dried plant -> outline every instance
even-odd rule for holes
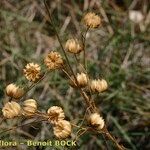
[[[6,119],[23,116],[27,119],[30,118],[34,118],[39,117],[39,121],[43,120],[47,122],[52,125],[54,134],[57,137],[55,138],[64,139],[72,136],[74,128],[77,128],[75,139],[78,140],[80,136],[89,131],[94,133],[101,134],[105,136],[115,144],[117,149],[121,150],[126,149],[121,145],[117,141],[111,134],[108,130],[106,124],[105,119],[103,119],[102,113],[97,108],[92,95],[96,92],[100,93],[108,89],[108,85],[106,79],[93,79],[88,73],[86,65],[86,33],[92,28],[99,28],[102,24],[101,19],[99,16],[92,12],[87,13],[83,18],[83,22],[86,28],[85,32],[82,36],[81,34],[82,40],[76,39],[68,39],[64,47],[59,35],[57,31],[47,4],[46,0],[44,1],[46,8],[48,14],[50,22],[54,30],[60,44],[63,55],[62,57],[61,53],[55,51],[51,51],[47,54],[43,62],[48,68],[42,76],[41,69],[41,65],[34,63],[28,63],[23,70],[25,78],[31,82],[32,82],[32,86],[26,89],[21,88],[12,83],[6,87],[6,93],[8,97],[10,97],[9,101],[5,104],[2,110],[3,116]],[[86,118],[83,117],[83,121],[82,125],[74,124],[74,122],[72,121],[65,120],[65,114],[62,108],[58,106],[51,106],[46,112],[42,112],[38,109],[38,105],[35,99],[30,99],[24,100],[24,96],[46,76],[49,71],[53,71],[53,70],[57,69],[57,71],[61,71],[65,74],[67,78],[68,84],[78,91],[83,99],[83,101],[86,105]],[[75,72],[72,68],[70,61],[69,61],[67,52],[72,53],[76,60],[78,65],[75,67],[81,66],[82,70],[79,72]],[[78,55],[81,55],[83,52],[83,61],[78,59]]]

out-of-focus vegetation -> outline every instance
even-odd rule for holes
[[[74,36],[78,37],[83,28],[81,20],[84,13],[88,11],[93,11],[101,15],[103,22],[103,26],[99,29],[88,32],[87,37],[88,67],[88,71],[93,78],[100,77],[106,78],[109,83],[109,90],[103,94],[95,95],[95,99],[97,107],[101,108],[104,117],[109,129],[126,148],[136,150],[146,150],[150,149],[150,145],[149,141],[150,137],[150,120],[150,83],[149,85],[150,78],[150,4],[148,0],[108,0],[104,1],[98,0],[49,0],[49,5],[56,25],[63,42],[70,37]],[[22,70],[27,62],[35,62],[43,64],[43,57],[51,50],[55,49],[59,50],[60,46],[48,21],[48,16],[46,13],[43,1],[39,0],[1,0],[0,3],[0,107],[2,107],[5,96],[4,89],[7,84],[13,82],[24,85],[28,82],[24,78]],[[33,89],[29,93],[27,97],[31,97],[37,100],[42,111],[47,110],[49,106],[56,105],[62,106],[69,120],[76,120],[83,116],[86,110],[79,95],[71,88],[67,85],[62,72],[55,71],[51,73],[40,83]],[[1,134],[0,139],[9,140],[9,139],[18,140],[32,139],[41,140],[54,139],[50,125],[44,122],[20,128],[14,131]],[[98,149],[106,149],[105,143],[103,137],[87,133],[78,141],[79,149],[97,150]],[[129,20],[129,11],[133,9],[142,12],[144,19],[141,24],[136,24]],[[17,120],[0,124],[0,130],[7,126],[8,128],[15,125],[19,122],[26,123],[25,119]],[[112,143],[108,141],[109,149],[115,149]],[[20,145],[19,149],[26,149]],[[40,149],[50,149],[44,147]],[[70,60],[73,61],[70,54]],[[35,147],[34,149],[39,149]]]

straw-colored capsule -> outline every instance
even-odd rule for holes
[[[37,110],[37,102],[33,99],[30,99],[26,100],[23,102],[22,113],[24,116],[31,116],[35,114]]]
[[[40,78],[40,74],[41,68],[38,64],[32,63],[30,63],[26,65],[25,68],[26,69],[23,69],[24,74],[27,80],[34,82],[35,82]]]
[[[2,109],[3,116],[6,118],[12,118],[16,117],[20,115],[21,108],[19,104],[13,101],[11,102],[6,103]]]
[[[18,99],[22,97],[24,93],[24,92],[23,88],[21,88],[18,86],[12,83],[12,84],[7,85],[6,90],[6,94],[10,97],[15,98],[13,99]]]
[[[70,122],[65,120],[60,120],[57,125],[53,127],[54,134],[57,138],[62,139],[64,139],[70,136],[71,134],[71,130],[72,130]]]
[[[104,129],[103,128],[105,123],[104,122],[103,118],[97,113],[94,113],[90,115],[89,120],[90,124],[98,130]]]
[[[67,40],[67,41],[65,45],[65,48],[68,52],[76,54],[80,53],[83,49],[83,48],[82,44],[77,40],[79,39],[71,39]]]
[[[80,86],[78,87],[83,87],[87,86],[88,82],[88,78],[86,74],[84,73],[77,73],[76,78],[78,83],[77,85],[76,81],[72,75],[72,77],[69,83],[72,87],[77,87]]]
[[[44,61],[45,65],[49,68],[47,69],[53,70],[54,69],[58,69],[62,67],[64,62],[63,61],[62,57],[58,52],[52,51],[45,57]]]
[[[47,112],[49,119],[47,119],[51,122],[49,123],[56,124],[57,124],[59,120],[63,120],[65,117],[65,115],[62,108],[57,106],[53,106],[49,108]]]
[[[84,16],[83,20],[86,26],[90,28],[96,28],[100,26],[102,22],[100,17],[94,13],[90,12],[88,13]]]
[[[97,79],[99,80],[92,80],[90,83],[90,87],[93,92],[101,92],[105,91],[108,87],[108,85],[106,81],[107,80],[101,79],[103,80]]]

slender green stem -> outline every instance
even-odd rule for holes
[[[81,134],[77,135],[75,141],[77,141],[82,135],[88,131],[88,129],[83,129],[85,130],[81,129],[76,133],[78,134],[79,133]],[[81,133],[79,132],[82,131]]]

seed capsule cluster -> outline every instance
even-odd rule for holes
[[[10,83],[6,88],[6,94],[10,97],[10,101],[6,103],[2,109],[3,116],[7,119],[11,119],[16,117],[23,116],[27,118],[34,117],[42,117],[48,121],[53,126],[53,130],[54,134],[57,138],[62,139],[66,138],[70,136],[72,132],[72,126],[70,122],[66,120],[65,119],[65,114],[62,108],[58,106],[53,106],[48,109],[45,113],[39,111],[37,101],[33,99],[28,99],[24,100],[25,89],[22,88],[13,83]],[[56,51],[51,51],[45,56],[44,61],[44,63],[47,71],[51,70],[52,71],[58,69],[64,71],[65,73],[67,72],[67,76],[69,76],[68,80],[70,85],[74,88],[82,89],[81,90],[82,94],[86,99],[87,101],[87,95],[85,96],[83,89],[88,88],[91,92],[92,94],[96,92],[101,92],[105,91],[108,87],[107,81],[103,79],[96,79],[92,80],[89,76],[86,71],[86,68],[80,72],[74,74],[74,73],[71,69],[72,69],[69,65],[69,63],[67,67],[64,60],[60,53]],[[31,63],[26,64],[25,68],[23,70],[24,75],[26,79],[34,84],[38,83],[42,78],[42,68],[39,64],[31,62]],[[81,41],[76,38],[71,38],[73,39],[68,39],[65,44],[64,51],[65,55],[68,52],[74,54],[74,56],[78,55],[84,51],[85,52],[84,46],[85,46],[82,40]],[[101,24],[101,18],[97,15],[94,13],[88,13],[84,16],[83,20],[84,24],[89,28],[96,28],[100,26]],[[97,130],[101,130],[103,129],[105,124],[103,118],[96,112],[92,112],[89,117],[89,122],[92,128],[96,129]],[[64,69],[69,68],[69,72]],[[67,62],[69,61],[66,58]],[[71,72],[72,74],[69,73]]]
[[[62,108],[58,106],[52,106],[46,111],[48,112],[44,114],[43,119],[46,115],[46,118],[53,126],[54,135],[58,138],[64,139],[71,135],[71,129],[72,131],[71,123],[68,121],[64,120],[65,118],[65,114]],[[36,100],[32,99],[28,99],[22,102],[24,103],[20,104],[18,103],[20,102],[10,101],[12,102],[7,102],[4,106],[2,110],[3,116],[7,119],[12,119],[16,117],[18,117],[22,115],[26,117],[33,117],[37,115],[38,115],[37,104]],[[12,84],[13,86],[15,85],[13,84]],[[7,90],[8,88],[8,87],[6,88]],[[9,86],[10,88],[10,85],[8,85]]]

